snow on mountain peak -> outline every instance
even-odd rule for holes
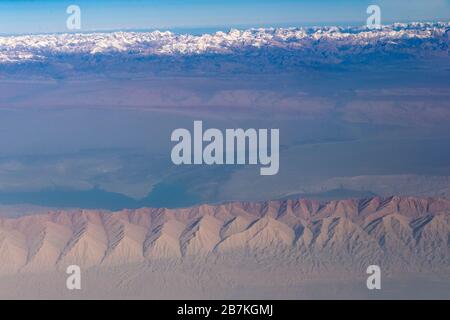
[[[386,45],[396,45],[399,49],[403,43],[407,47],[412,45],[448,53],[450,23],[437,22],[439,23],[411,23],[407,24],[397,23],[383,27],[379,30],[370,30],[365,27],[322,27],[300,28],[262,28],[243,30],[232,29],[228,32],[219,31],[213,34],[194,35],[186,34],[176,34],[169,31],[93,33],[83,34],[57,34],[6,36],[0,37],[0,63],[5,64],[31,62],[45,62],[70,56],[78,56],[113,55],[117,54],[135,57],[160,56],[177,56],[212,54],[231,54],[255,50],[265,47],[303,53],[320,51],[329,53],[338,52],[348,55],[361,53],[361,51],[370,52],[379,49],[385,50]]]

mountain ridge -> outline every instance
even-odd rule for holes
[[[0,217],[0,275],[47,272],[53,270],[62,270],[69,265],[76,264],[83,268],[123,266],[138,263],[151,263],[155,261],[177,261],[181,263],[185,260],[210,261],[225,259],[232,261],[244,261],[248,259],[276,259],[283,263],[297,264],[320,273],[328,268],[327,264],[346,267],[352,269],[378,263],[393,270],[441,270],[448,272],[450,264],[450,200],[437,198],[395,197],[386,198],[376,197],[359,200],[337,200],[324,203],[307,199],[260,202],[238,202],[219,205],[204,205],[181,209],[160,209],[144,208],[114,212],[91,210],[52,211],[48,213],[11,218]]]
[[[357,27],[265,28],[243,30],[233,29],[227,32],[220,31],[212,34],[195,35],[187,34],[176,34],[169,31],[90,33],[74,33],[10,36],[0,36],[0,70],[9,76],[5,79],[21,79],[25,75],[28,80],[32,74],[34,80],[52,79],[56,80],[87,75],[96,79],[127,74],[138,75],[161,75],[250,74],[273,74],[287,71],[292,72],[324,66],[331,68],[347,67],[354,64],[374,66],[388,64],[394,61],[397,66],[399,62],[424,61],[437,61],[447,63],[449,47],[450,22],[430,22],[386,25],[379,29],[370,29],[365,26]]]

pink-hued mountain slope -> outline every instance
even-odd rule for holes
[[[78,265],[91,279],[89,283],[109,283],[108,297],[177,297],[206,295],[209,287],[235,289],[245,285],[249,291],[240,291],[244,297],[255,297],[249,286],[265,286],[273,289],[267,297],[278,297],[275,287],[288,288],[300,278],[306,281],[332,275],[350,281],[364,277],[368,265],[379,264],[385,274],[410,274],[425,275],[432,274],[450,278],[450,200],[431,198],[396,197],[384,198],[376,197],[364,200],[345,200],[323,203],[307,200],[292,200],[255,203],[232,203],[220,205],[205,205],[183,209],[154,209],[146,208],[116,212],[90,210],[56,211],[17,218],[0,218],[0,296],[17,297],[7,289],[23,286],[32,297],[41,297],[42,292],[30,290],[25,285],[52,273],[61,276],[69,265]],[[297,297],[301,293],[284,291],[286,297]],[[60,289],[66,294],[64,281],[60,280]],[[105,297],[106,293],[100,293],[94,297]],[[47,282],[50,292],[54,284]],[[194,294],[193,289],[204,288]]]

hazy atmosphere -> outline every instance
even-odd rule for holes
[[[382,195],[448,196],[450,191],[449,176],[449,96],[448,23],[393,25],[368,33],[359,27],[332,29],[327,27],[296,29],[257,29],[199,36],[177,35],[167,32],[44,35],[7,37],[1,40],[5,62],[0,67],[1,113],[0,203],[64,207],[116,209],[145,206],[174,207],[239,200],[264,200],[305,195],[311,198],[327,199]],[[169,137],[176,128],[192,128],[194,120],[202,120],[206,128],[280,128],[280,171],[273,177],[260,177],[255,166],[175,166],[170,160],[170,151],[174,144]],[[78,46],[60,47],[64,42],[76,42]],[[317,37],[321,39],[318,43],[310,42]],[[241,48],[241,40],[249,43]]]
[[[389,0],[373,1],[216,0],[46,1],[0,1],[0,299],[433,299],[450,299],[450,0]],[[70,272],[80,273],[80,282],[65,282]],[[369,283],[371,270],[375,276],[381,272],[383,280]]]

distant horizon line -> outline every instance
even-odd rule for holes
[[[229,31],[233,29],[244,30],[262,28],[279,28],[318,27],[350,27],[365,26],[365,24],[360,21],[331,21],[327,22],[319,22],[315,23],[311,22],[272,23],[256,24],[242,24],[191,26],[181,27],[183,26],[163,27],[133,28],[100,28],[72,31],[68,30],[64,31],[46,32],[22,32],[4,33],[0,32],[0,36],[16,36],[39,35],[68,34],[79,34],[102,33],[127,32],[152,32],[156,31],[165,32],[169,31],[178,34],[189,34],[194,35],[209,34],[221,31]],[[385,22],[381,25],[387,26],[397,23],[404,23],[408,24],[415,23],[449,23],[450,20],[394,20]]]

